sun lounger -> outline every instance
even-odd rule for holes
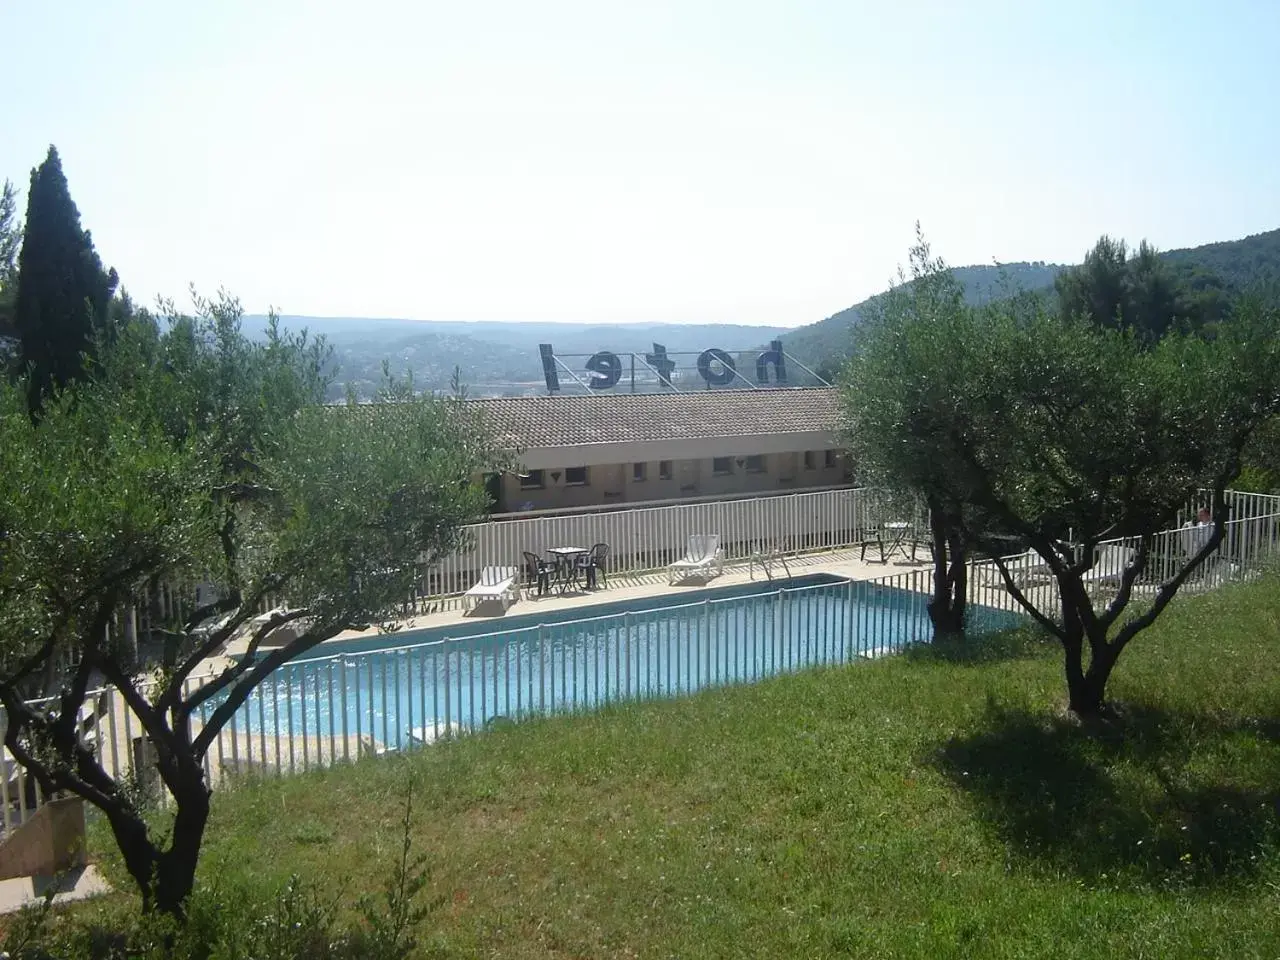
[[[1016,585],[1021,589],[1054,582],[1054,574],[1049,565],[1036,550],[1028,550],[1022,553],[1006,558],[1005,562]]]
[[[1136,551],[1131,547],[1113,543],[1103,545],[1097,548],[1094,566],[1080,578],[1087,587],[1119,586],[1126,568],[1132,563]]]
[[[499,600],[505,608],[518,599],[517,581],[518,577],[518,567],[486,567],[482,569],[479,581],[463,594],[464,606],[474,606],[484,601]]]
[[[455,738],[463,732],[462,724],[457,721],[442,722],[438,721],[431,723],[406,729],[409,745],[428,745],[442,740]]]
[[[723,572],[723,560],[719,545],[719,535],[695,534],[689,537],[687,547],[686,556],[668,566],[669,585],[673,585],[688,577],[700,574],[709,574],[713,571],[717,575]]]

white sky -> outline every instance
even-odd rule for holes
[[[22,185],[50,142],[59,147],[74,197],[103,257],[138,299],[226,287],[257,313],[272,304],[287,313],[437,319],[810,323],[880,290],[904,256],[918,217],[940,253],[956,264],[1027,259],[1076,262],[1102,231],[1169,249],[1280,227],[1280,3],[1127,3],[1120,14],[1105,3],[501,2],[344,2],[223,0],[213,3],[0,0],[0,27],[11,84],[0,124],[0,173]]]

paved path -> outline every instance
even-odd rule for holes
[[[54,896],[54,904],[75,901],[110,892],[110,887],[94,865],[89,865],[58,878],[50,877],[28,877],[0,880],[0,914],[15,912],[26,906],[38,903],[47,893],[52,885],[57,887]]]

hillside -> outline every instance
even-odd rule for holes
[[[793,329],[717,324],[586,324],[531,322],[454,322],[346,317],[323,318],[282,316],[284,325],[324,334],[334,346],[338,380],[334,395],[340,395],[344,384],[352,382],[361,396],[372,396],[385,359],[397,374],[411,373],[422,388],[446,388],[456,367],[473,394],[518,395],[543,389],[538,344],[551,342],[558,356],[589,354],[605,349],[623,353],[648,351],[656,341],[673,353],[695,353],[714,346],[736,354],[750,353],[780,335],[788,353],[805,365],[827,374],[852,345],[850,333],[872,297],[813,324]],[[1182,281],[1203,296],[1222,296],[1255,286],[1280,287],[1280,229],[1236,240],[1168,251],[1162,255]],[[972,265],[953,269],[971,303],[981,303],[1005,294],[1025,290],[1049,290],[1064,265],[1033,261],[998,265]],[[263,316],[248,316],[244,323],[250,334],[261,330],[266,321]],[[581,361],[567,361],[581,369]]]
[[[325,336],[333,346],[339,384],[353,383],[361,396],[370,396],[375,389],[385,358],[396,375],[412,372],[416,382],[426,388],[445,388],[456,366],[472,394],[518,394],[542,388],[543,380],[538,344],[548,343],[576,369],[584,365],[568,356],[609,350],[621,353],[650,351],[655,342],[663,344],[670,353],[699,352],[713,346],[732,352],[748,350],[785,332],[784,328],[718,324],[637,324],[601,325],[529,322],[452,322],[354,318],[318,318],[288,315],[281,317],[281,324],[291,329],[303,328]],[[264,316],[252,315],[244,319],[245,328],[252,336],[265,328]]]
[[[1228,294],[1258,287],[1280,287],[1280,229],[1237,240],[1167,251],[1160,255],[1192,289],[1217,288]],[[875,299],[869,298],[816,323],[793,330],[783,337],[784,349],[802,362],[831,370],[833,359],[847,355],[851,345],[851,332],[866,305]],[[979,304],[1005,292],[1049,289],[1064,265],[1023,262],[996,266],[970,266],[955,268],[953,272],[965,287],[967,300]]]
[[[1063,265],[1021,262],[1001,265],[978,265],[954,268],[953,272],[965,287],[967,301],[975,304],[985,302],[1004,294],[1051,287],[1054,279]],[[815,368],[830,368],[832,358],[844,356],[849,350],[850,332],[857,323],[863,309],[874,300],[874,296],[816,323],[795,329],[783,336],[783,345],[788,354]]]

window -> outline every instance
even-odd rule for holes
[[[832,469],[836,467],[836,451],[829,449],[824,452],[824,467],[827,469]]]
[[[664,480],[670,480],[672,477],[672,462],[668,460],[663,460],[659,462],[659,479]]]
[[[810,471],[816,469],[816,455],[814,451],[805,451],[803,454],[803,470]]]
[[[588,482],[588,475],[586,467],[573,467],[565,469],[565,486],[585,486]]]
[[[531,470],[526,473],[519,474],[520,486],[520,490],[528,490],[543,489],[545,486],[544,471],[540,469],[538,470]]]
[[[749,455],[746,459],[745,470],[749,473],[762,473],[766,471],[765,458],[763,455]]]
[[[636,482],[640,482],[647,479],[647,463],[632,463],[632,479]]]
[[[714,475],[723,475],[732,474],[733,470],[732,460],[728,457],[713,458],[712,465]]]

